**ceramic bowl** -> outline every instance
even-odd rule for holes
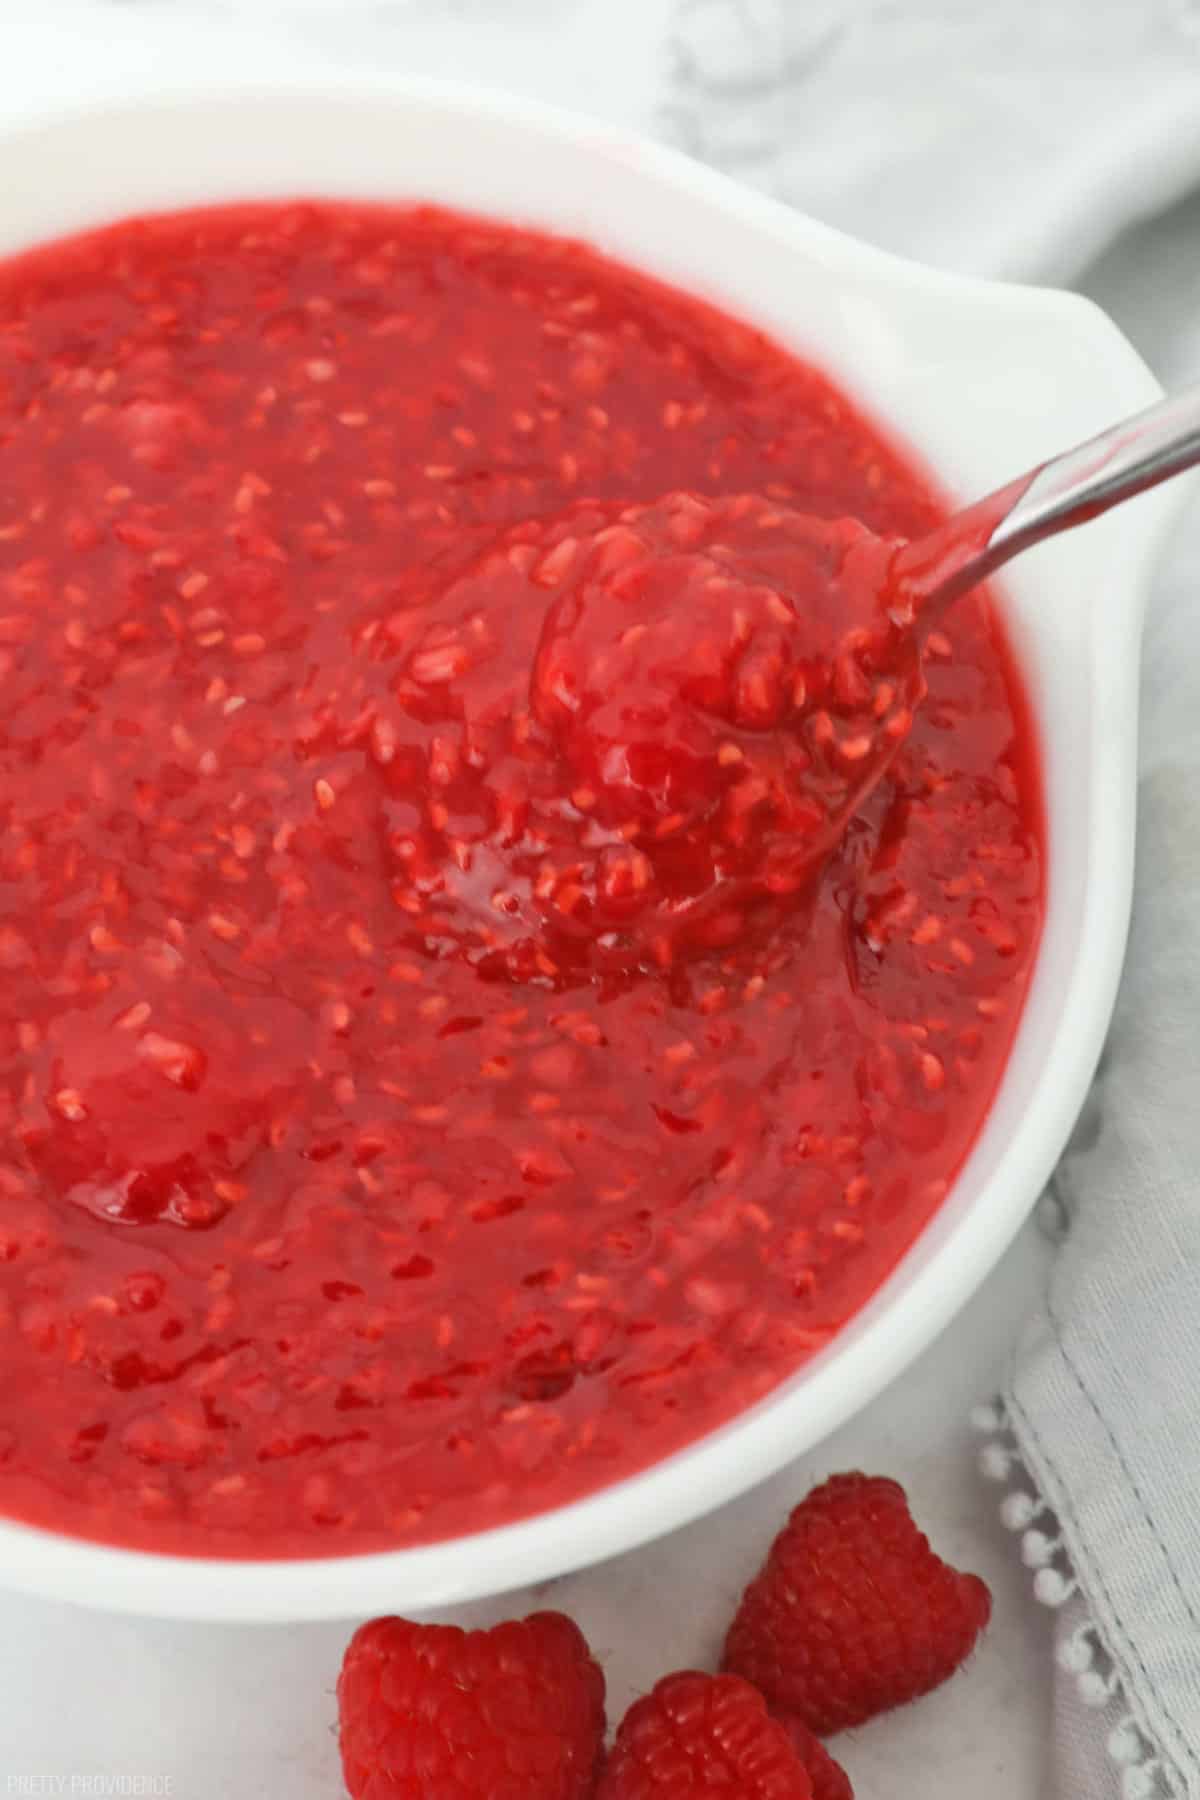
[[[824,368],[930,469],[949,499],[974,496],[1157,397],[1156,381],[1114,325],[1090,303],[1072,295],[958,278],[891,257],[787,209],[675,154],[565,113],[448,84],[308,79],[261,86],[234,83],[114,97],[0,131],[0,253],[138,211],[233,199],[307,194],[429,200],[583,237],[602,250],[724,306]],[[1133,871],[1138,641],[1153,558],[1176,498],[1167,490],[1027,556],[1006,579],[1003,596],[1040,732],[1048,819],[1048,904],[1037,970],[1007,1072],[983,1132],[942,1208],[871,1302],[817,1358],[758,1404],[687,1450],[577,1503],[501,1529],[416,1549],[316,1561],[211,1561],[131,1552],[0,1522],[0,1584],[123,1611],[200,1619],[285,1620],[439,1608],[546,1578],[629,1549],[723,1503],[781,1467],[859,1409],[910,1363],[975,1291],[1037,1199],[1078,1113],[1105,1035],[1122,960]]]

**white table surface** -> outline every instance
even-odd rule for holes
[[[745,1499],[664,1541],[601,1568],[457,1617],[474,1621],[550,1603],[574,1614],[607,1665],[612,1716],[668,1669],[710,1661],[739,1589],[790,1505],[822,1474],[846,1466],[893,1474],[907,1484],[918,1517],[945,1554],[986,1576],[996,1597],[994,1624],[970,1671],[919,1705],[848,1736],[840,1747],[862,1800],[1032,1800],[1049,1791],[1050,1621],[1029,1599],[1028,1580],[997,1521],[997,1494],[978,1477],[966,1419],[973,1402],[992,1393],[1051,1251],[1031,1224],[962,1315],[916,1365],[871,1407],[797,1466]],[[332,1690],[349,1626],[226,1628],[122,1620],[0,1594],[0,1796],[138,1791],[168,1793],[176,1800],[335,1800],[339,1793]],[[673,0],[638,0],[636,11],[653,52],[640,59],[614,53],[615,32],[595,29],[596,12],[523,0],[447,0],[448,11],[476,21],[479,59],[500,82],[551,93],[559,78],[528,58],[530,24],[559,30],[555,70],[571,66],[575,101],[632,123],[648,123],[661,76],[662,30]],[[1200,286],[1200,208],[1188,205],[1108,253],[1085,284],[1120,320],[1165,377],[1200,363],[1200,330],[1187,330]],[[144,22],[175,10],[174,1],[46,0],[39,17],[86,15],[101,24],[128,68],[145,67]],[[338,23],[373,59],[397,55],[405,0],[345,0]],[[434,25],[419,35],[421,67],[456,73],[454,31]],[[285,0],[212,0],[212,13],[253,13],[259,29],[284,29]],[[38,79],[79,87],[88,50],[83,44],[37,64]],[[328,29],[330,0],[293,9],[317,47]],[[0,69],[0,106],[20,103],[19,63],[10,57]],[[1147,666],[1150,683],[1170,678],[1154,661],[1152,630]],[[1183,603],[1179,584],[1159,604]]]

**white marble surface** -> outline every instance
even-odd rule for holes
[[[996,1621],[971,1672],[919,1706],[852,1735],[843,1751],[862,1800],[1009,1800],[1051,1792],[1049,1628],[995,1519],[996,1496],[976,1476],[965,1421],[971,1403],[992,1391],[1050,1251],[1031,1226],[967,1310],[906,1377],[817,1452],[755,1494],[660,1544],[532,1595],[511,1596],[504,1609],[549,1602],[575,1613],[608,1666],[613,1712],[665,1670],[710,1659],[736,1592],[790,1503],[826,1470],[855,1465],[898,1475],[938,1545],[988,1578],[996,1593]],[[748,108],[749,148],[737,139],[737,82],[759,79],[763,57],[776,54],[774,0],[446,0],[439,6],[415,0],[157,0],[46,0],[0,68],[0,108],[27,105],[31,94],[95,86],[98,68],[123,73],[178,67],[184,28],[197,57],[220,57],[223,31],[243,28],[312,53],[478,75],[552,95],[632,123],[681,132],[722,160],[785,186],[789,172],[761,164],[762,109]],[[224,1629],[121,1620],[0,1595],[0,1794],[85,1793],[85,1778],[153,1778],[177,1800],[330,1800],[339,1793],[332,1694],[346,1626]],[[1164,373],[1175,375],[1200,362],[1200,336],[1188,325],[1200,287],[1200,208],[1182,208],[1107,254],[1083,282],[1111,307]],[[1189,9],[1146,0],[1143,13],[1156,58]],[[852,1],[793,4],[812,26],[854,9]],[[942,0],[923,0],[926,57],[931,25],[952,22]],[[1191,589],[1179,578],[1165,586],[1160,612],[1177,610]],[[1147,666],[1149,688],[1179,676],[1155,658],[1153,629]],[[1111,44],[1100,85],[1117,84],[1125,66]],[[677,3],[688,16],[686,35],[671,39]],[[954,261],[954,237],[943,232],[939,249]]]

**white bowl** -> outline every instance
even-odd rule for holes
[[[428,199],[582,236],[606,252],[714,300],[826,369],[936,472],[950,497],[974,496],[1156,397],[1156,382],[1113,323],[1080,297],[951,277],[883,254],[756,195],[674,154],[553,109],[418,80],[365,83],[338,78],[253,86],[230,84],[119,97],[0,132],[0,253],[131,212],[225,199],[307,194]],[[867,1402],[929,1343],[973,1292],[1009,1242],[1049,1175],[1084,1098],[1110,1017],[1123,951],[1132,880],[1139,634],[1153,556],[1177,496],[1165,490],[1023,559],[1006,585],[1010,623],[1041,733],[1048,818],[1049,885],[1043,944],[1019,1035],[988,1123],[944,1205],[882,1289],[825,1351],[759,1404],[681,1453],[575,1504],[499,1530],[417,1549],[317,1561],[215,1561],[130,1552],[0,1522],[0,1584],[123,1611],[200,1619],[281,1620],[434,1609],[535,1581],[624,1551],[723,1503],[784,1465]]]

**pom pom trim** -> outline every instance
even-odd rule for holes
[[[999,1508],[1000,1523],[1018,1540],[1022,1563],[1031,1573],[1035,1599],[1055,1611],[1077,1596],[1087,1602],[1052,1510],[1026,1466],[1002,1402],[998,1400],[976,1407],[970,1421],[981,1442],[977,1460],[983,1476],[1005,1489]],[[1124,1800],[1177,1800],[1177,1792],[1163,1757],[1134,1711],[1118,1666],[1091,1615],[1059,1642],[1056,1656],[1059,1667],[1074,1678],[1083,1705],[1097,1710],[1115,1706],[1119,1711],[1117,1722],[1109,1731],[1105,1746],[1118,1774]]]

